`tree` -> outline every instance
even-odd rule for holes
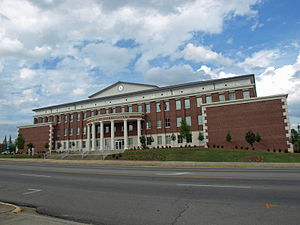
[[[18,134],[18,136],[15,142],[17,148],[20,149],[24,149],[25,141],[25,140],[22,134]]]
[[[259,133],[258,131],[255,138],[256,142],[260,142],[261,141],[261,137]]]
[[[294,129],[291,130],[291,135],[290,140],[292,144],[293,144],[297,143],[298,139],[300,142],[300,136],[298,132]]]
[[[141,136],[140,137],[140,142],[143,149],[146,149],[146,139],[144,135],[143,135]]]
[[[191,135],[190,128],[189,124],[188,126],[186,122],[184,119],[181,121],[180,132],[180,136],[187,141],[187,140]]]
[[[198,139],[200,142],[204,140],[204,136],[202,132],[199,132]]]
[[[172,133],[171,138],[172,141],[175,141],[176,139],[176,137],[174,133]]]
[[[47,141],[44,146],[45,149],[49,149],[49,145]]]
[[[16,150],[16,144],[12,143],[13,144],[9,144],[9,149],[8,149],[10,153],[17,151]]]
[[[256,141],[256,137],[252,130],[250,130],[246,133],[245,138],[249,145],[250,144],[252,148],[255,141]]]
[[[226,140],[227,142],[231,142],[232,140],[232,138],[230,133],[229,130],[226,136]]]
[[[59,141],[57,144],[57,149],[60,149],[61,145],[61,143]]]

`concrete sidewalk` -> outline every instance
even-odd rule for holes
[[[5,204],[7,203],[0,202],[0,224],[11,225],[39,225],[43,224],[52,225],[84,225],[83,223],[79,223],[75,222],[47,216],[38,214],[35,209],[26,207],[21,207],[22,211],[15,213],[13,211],[17,206],[10,205],[10,206]]]
[[[127,160],[129,161],[123,160],[65,160],[43,159],[26,159],[4,158],[0,158],[0,162],[2,161],[35,163],[64,164],[70,164],[93,165],[103,165],[126,166],[143,166],[166,167],[221,167],[234,168],[238,167],[245,168],[300,168],[300,163],[266,163],[244,162],[198,162],[176,161],[133,161]]]

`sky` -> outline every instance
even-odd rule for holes
[[[295,127],[300,121],[300,0],[167,0],[42,0],[0,0],[0,142],[7,136],[17,137],[17,126],[32,124],[34,113],[31,109],[86,99],[90,95],[118,81],[124,81],[151,84],[162,86],[181,83],[214,79],[249,74],[255,74],[258,96],[288,94],[288,103],[291,126]]]

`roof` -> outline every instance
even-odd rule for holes
[[[68,106],[72,106],[76,104],[91,102],[102,100],[112,99],[115,98],[129,96],[139,94],[147,93],[155,91],[167,90],[170,89],[181,88],[189,86],[201,85],[206,84],[233,80],[238,80],[244,78],[251,78],[252,82],[255,83],[255,79],[254,74],[247,74],[249,75],[244,75],[226,78],[209,80],[203,81],[199,81],[186,83],[173,85],[168,86],[160,87],[154,85],[142,84],[143,85],[148,86],[152,86],[155,88],[141,91],[139,91],[128,93],[116,95],[97,98],[92,98],[92,99],[89,97],[96,95],[113,86],[119,83],[121,83],[121,81],[119,81],[100,91],[88,97],[90,98],[88,99],[74,102],[61,104],[50,106],[33,109],[33,111],[35,111],[54,108],[55,107]],[[123,82],[122,83],[136,84],[138,83]]]

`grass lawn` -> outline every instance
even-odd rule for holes
[[[224,150],[202,149],[182,148],[184,149],[161,149],[149,150],[127,151],[121,154],[117,154],[111,155],[106,158],[108,160],[112,160],[116,159],[121,160],[148,160],[171,161],[187,161],[210,162],[241,162],[245,161],[264,162],[300,162],[300,154],[282,153],[257,152],[249,150]]]
[[[43,158],[43,154],[35,154],[34,156],[30,156],[26,154],[17,154],[15,155],[0,155],[0,158]]]

